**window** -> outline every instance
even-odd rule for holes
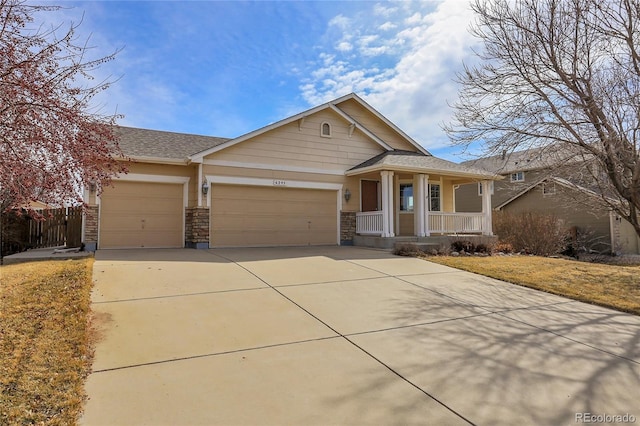
[[[525,181],[524,172],[521,171],[521,172],[512,173],[511,176],[511,182],[523,182]]]
[[[542,187],[543,195],[546,196],[552,195],[556,193],[556,190],[555,183],[543,183]]]
[[[413,212],[413,184],[400,184],[400,211],[407,212]]]
[[[478,182],[478,195],[481,196],[482,196],[483,192],[483,187],[482,182]],[[490,183],[490,194],[493,195],[494,193],[494,183],[492,180]]]
[[[331,125],[327,122],[323,122],[321,125],[321,136],[324,137],[331,137]]]
[[[441,189],[439,184],[429,184],[429,211],[441,211],[441,202],[440,204]]]

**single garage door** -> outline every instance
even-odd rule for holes
[[[100,199],[100,235],[99,248],[122,248],[145,247],[155,248],[168,247],[183,247],[184,242],[183,229],[183,184],[175,184],[138,182],[116,181],[114,187],[106,188]]]
[[[326,190],[213,184],[212,188],[211,223],[211,245],[215,247],[269,246],[324,245],[337,244],[337,198],[336,191]]]

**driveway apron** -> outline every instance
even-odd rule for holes
[[[456,424],[507,425],[574,424],[595,419],[614,421],[622,418],[640,420],[640,318],[497,281],[414,258],[398,257],[384,251],[350,247],[282,248],[191,250],[98,250],[94,267],[93,309],[99,334],[92,371],[85,385],[88,397],[81,425],[247,425]]]

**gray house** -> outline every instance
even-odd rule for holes
[[[631,224],[610,210],[602,207],[598,199],[602,197],[595,190],[577,182],[576,175],[579,171],[582,162],[576,156],[565,151],[545,149],[533,149],[483,158],[462,163],[464,165],[500,174],[505,179],[492,182],[492,210],[517,213],[522,212],[533,212],[552,213],[563,221],[569,231],[580,234],[598,251],[610,251],[617,254],[640,254],[640,240]],[[476,212],[480,210],[483,186],[475,184],[459,185],[455,191],[455,206],[457,212]]]

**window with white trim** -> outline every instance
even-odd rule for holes
[[[399,187],[400,201],[400,212],[412,212],[414,209],[413,186],[413,184],[403,184],[401,183]]]
[[[331,127],[330,123],[326,122],[323,122],[321,125],[321,136],[324,137],[331,137],[332,134]]]
[[[524,182],[525,180],[525,175],[523,171],[519,171],[521,172],[512,173],[510,178],[511,182]]]
[[[429,211],[441,211],[441,189],[440,184],[429,184]]]

